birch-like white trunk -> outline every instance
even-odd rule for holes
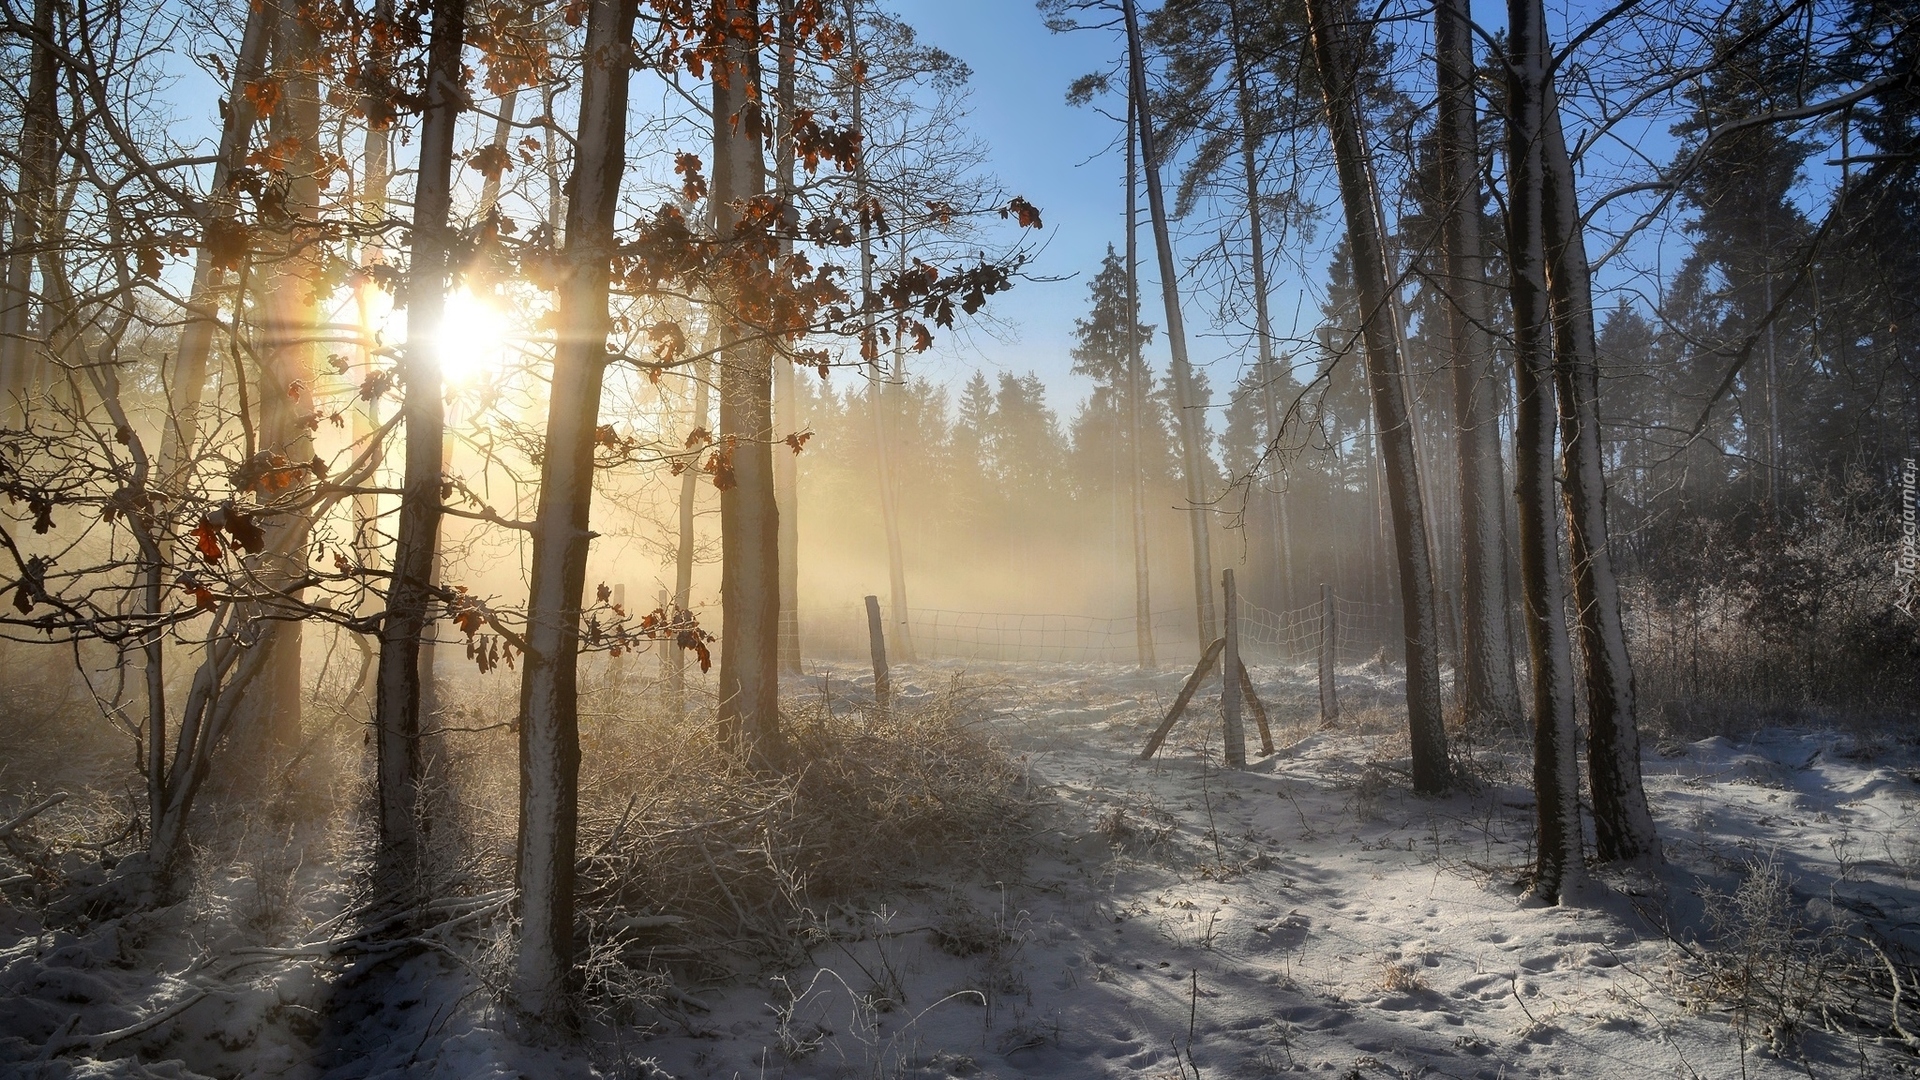
[[[1438,624],[1433,585],[1434,576],[1420,483],[1420,468],[1389,289],[1383,223],[1377,218],[1377,188],[1362,131],[1355,75],[1361,46],[1352,39],[1350,7],[1335,0],[1308,0],[1307,9],[1315,62],[1320,77],[1347,225],[1365,343],[1366,365],[1398,564],[1407,675],[1406,687],[1414,789],[1425,794],[1445,790],[1451,781],[1442,712],[1438,656]]]
[[[614,218],[624,174],[630,69],[629,48],[636,7],[621,0],[592,0],[588,8],[575,160],[565,227],[565,277],[558,299],[556,342],[541,485],[532,531],[531,575],[520,703],[520,810],[516,874],[521,906],[521,934],[513,982],[523,1010],[551,1022],[564,1015],[573,969],[579,761],[577,681],[581,612],[589,547],[594,444],[607,351],[610,263],[615,251]]]

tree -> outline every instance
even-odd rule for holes
[[[771,328],[746,318],[747,309],[772,301],[749,290],[766,280],[768,253],[756,249],[762,230],[742,231],[741,220],[767,188],[761,113],[753,93],[760,83],[757,41],[727,29],[713,84],[713,210],[717,242],[733,247],[716,295],[721,310],[718,389],[721,433],[731,478],[721,486],[723,644],[719,683],[721,741],[760,768],[771,768],[783,754],[777,702],[779,597],[778,512],[772,485],[771,353],[765,336]],[[724,9],[730,25],[758,25],[758,0],[728,0]]]
[[[1351,39],[1352,14],[1328,0],[1310,0],[1307,9],[1312,45],[1332,139],[1366,346],[1366,368],[1386,476],[1399,573],[1406,655],[1407,695],[1415,791],[1432,793],[1444,790],[1452,782],[1441,708],[1432,558],[1420,486],[1420,466],[1402,371],[1403,360],[1393,311],[1376,186],[1361,126],[1354,77],[1362,51]]]
[[[315,457],[310,419],[318,414],[314,357],[321,269],[318,242],[321,99],[317,69],[320,47],[316,13],[286,0],[268,3],[273,19],[273,67],[279,79],[279,93],[268,118],[268,141],[283,158],[262,199],[261,226],[270,245],[261,261],[264,280],[256,303],[257,441],[248,446],[249,470],[269,492],[287,489],[286,510],[265,516],[266,550],[249,556],[248,568],[259,590],[299,600],[305,575],[305,551],[312,520],[298,505],[302,487],[313,479],[307,463]],[[300,737],[302,720],[301,661],[304,627],[301,618],[279,618],[271,605],[254,605],[244,622],[244,630],[266,658],[256,679],[221,691],[236,701],[240,738],[259,752],[289,753]]]
[[[1536,871],[1531,893],[1544,903],[1557,903],[1584,878],[1578,797],[1574,688],[1561,571],[1554,485],[1554,439],[1556,415],[1546,227],[1546,133],[1551,97],[1544,13],[1537,0],[1509,0],[1509,50],[1507,83],[1509,260],[1517,399],[1515,450],[1523,602],[1534,686],[1534,785],[1537,809]]]
[[[588,9],[577,139],[561,260],[566,269],[556,319],[558,328],[538,504],[532,527],[532,556],[519,717],[521,774],[516,876],[522,911],[514,984],[522,1007],[537,1018],[560,1019],[574,965],[574,897],[579,765],[577,671],[599,402],[607,354],[609,281],[615,248],[614,219],[624,175],[630,65],[625,61],[636,15],[636,6],[623,0],[591,0]]]
[[[1171,379],[1176,395],[1176,420],[1182,448],[1182,462],[1193,557],[1198,638],[1202,648],[1211,642],[1219,626],[1215,607],[1210,535],[1203,507],[1208,505],[1203,479],[1207,472],[1203,413],[1195,407],[1190,364],[1179,296],[1179,267],[1174,257],[1160,175],[1164,163],[1159,153],[1147,86],[1144,56],[1133,0],[1122,0],[1128,43],[1129,91],[1135,103],[1129,113],[1134,117],[1146,173],[1146,187],[1158,258],[1171,359]]]
[[[435,0],[426,69],[425,104],[412,226],[408,337],[401,370],[407,390],[403,410],[407,446],[391,583],[381,632],[375,721],[381,852],[387,873],[409,887],[419,856],[419,822],[415,819],[420,773],[421,647],[439,543],[444,466],[445,418],[442,397],[440,332],[452,259],[449,220],[455,130],[462,105],[461,69],[466,13],[466,0]]]
[[[1461,549],[1462,668],[1467,716],[1502,727],[1518,726],[1521,716],[1514,670],[1514,651],[1508,608],[1505,485],[1500,443],[1498,396],[1489,326],[1482,219],[1479,146],[1470,17],[1466,0],[1444,0],[1434,8],[1439,110],[1437,133],[1446,276],[1444,286],[1458,472]]]
[[[1588,760],[1598,855],[1608,861],[1659,861],[1659,847],[1642,782],[1634,684],[1607,525],[1607,496],[1599,392],[1599,357],[1590,272],[1573,169],[1550,72],[1545,75],[1541,159],[1544,170],[1541,213],[1553,331],[1554,374],[1563,447],[1561,465],[1574,601],[1577,609],[1589,715]]]
[[[776,504],[779,512],[778,539],[780,561],[779,666],[784,673],[802,673],[798,599],[798,455],[774,455]],[[777,0],[777,53],[775,100],[779,128],[775,142],[776,161],[774,175],[777,193],[784,203],[793,200],[795,179],[794,127],[797,121],[797,24],[794,0]],[[776,363],[774,393],[777,431],[793,434],[797,429],[795,372],[793,363]],[[683,539],[691,543],[691,495],[688,491]],[[783,254],[791,254],[792,241],[785,241]],[[684,606],[686,599],[677,593],[679,603]]]
[[[1116,424],[1111,434],[1123,446],[1128,465],[1134,571],[1137,662],[1145,669],[1155,664],[1151,633],[1151,611],[1141,438],[1143,345],[1150,340],[1155,327],[1140,322],[1139,304],[1132,271],[1109,245],[1106,257],[1089,286],[1091,307],[1087,317],[1075,320],[1076,345],[1072,348],[1073,372],[1095,380],[1095,394],[1114,409],[1116,417],[1125,417],[1125,424]],[[1133,161],[1130,130],[1129,166]]]

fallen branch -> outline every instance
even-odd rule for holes
[[[16,830],[47,810],[66,801],[69,796],[65,793],[57,793],[32,806],[4,824],[0,824],[0,839],[10,838]]]

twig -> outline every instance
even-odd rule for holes
[[[20,827],[47,810],[66,801],[69,796],[65,793],[57,793],[28,808],[4,824],[0,824],[0,839],[9,838]]]
[[[1910,1049],[1920,1049],[1920,1042],[1903,1027],[1900,1018],[1900,1007],[1903,994],[1903,982],[1894,964],[1877,942],[1862,938],[1879,957],[1888,970],[1892,985],[1890,1008],[1891,1028]]]

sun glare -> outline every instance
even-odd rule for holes
[[[441,341],[441,356],[444,379],[451,384],[473,383],[498,370],[507,363],[510,347],[507,339],[508,321],[492,300],[476,296],[464,288],[448,296],[442,324]]]

